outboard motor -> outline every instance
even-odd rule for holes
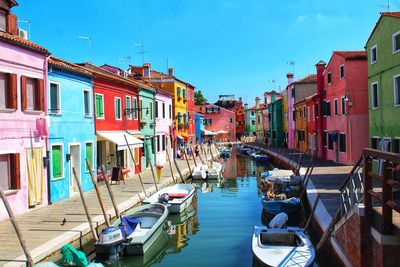
[[[165,204],[163,205],[168,204],[169,198],[169,194],[167,193],[163,193],[165,194],[161,194],[158,198],[158,203]]]
[[[286,228],[286,226],[288,219],[288,215],[286,213],[282,212],[281,212],[274,217],[269,224],[269,227],[272,228]]]
[[[107,227],[103,229],[99,236],[99,240],[95,244],[96,255],[100,257],[108,257],[109,260],[117,259],[123,251],[123,247],[124,237],[120,227]]]

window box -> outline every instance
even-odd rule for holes
[[[178,96],[177,99],[179,101],[183,100],[182,99],[182,97]]]

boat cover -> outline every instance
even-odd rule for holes
[[[121,222],[119,226],[124,237],[129,236],[135,229],[140,222],[139,220],[135,218],[131,218],[127,216],[123,216],[122,218],[121,216]]]

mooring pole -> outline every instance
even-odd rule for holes
[[[96,241],[98,240],[97,234],[94,228],[92,220],[85,200],[81,186],[78,176],[77,176],[75,168],[73,167],[72,169],[74,177],[78,187],[80,195],[84,208],[89,224],[91,231],[93,236]]]
[[[189,169],[190,175],[192,175],[192,173],[189,161],[188,160],[186,149],[184,149],[184,153],[187,164]]]
[[[92,172],[92,169],[90,164],[88,160],[86,159],[85,159],[87,167],[88,168],[92,183],[93,183],[97,196],[99,201],[102,212],[107,226],[108,228],[110,225],[109,219],[108,217],[102,200],[98,186],[96,181]]]
[[[197,163],[195,158],[195,154],[193,150],[192,145],[190,145],[190,149],[191,149],[194,162],[196,167],[197,167]]]
[[[153,166],[151,163],[151,160],[149,156],[149,161],[152,175],[154,184],[157,192],[158,190],[158,188],[156,180],[154,171]],[[151,142],[152,144],[154,143],[152,142]],[[147,154],[146,157],[147,159]]]
[[[125,140],[128,147],[128,149],[130,153],[131,158],[134,164],[135,170],[138,175],[140,183],[141,183],[141,186],[144,193],[145,197],[147,197],[146,191],[144,185],[139,171],[136,164],[136,161],[129,146],[126,136],[124,135]]]
[[[104,165],[102,165],[101,168],[102,175],[103,177],[108,191],[114,208],[116,215],[117,219],[118,218],[120,217],[120,213],[118,209],[117,204],[116,204],[114,196],[110,186],[109,181],[106,174]]]
[[[173,169],[169,153],[169,144],[168,140],[171,138],[165,138],[167,139],[167,146],[166,153],[169,164],[170,170],[171,175],[174,183],[176,184],[176,181],[174,176]]]
[[[29,250],[27,247],[25,240],[22,233],[16,220],[13,212],[2,188],[0,188],[0,196],[3,202],[9,216],[11,222],[19,240],[21,246],[23,250],[27,260],[28,266],[32,267],[34,266],[34,262]]]

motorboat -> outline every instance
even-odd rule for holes
[[[212,162],[211,167],[211,168],[205,164],[202,164],[195,167],[192,174],[193,179],[218,179],[222,178],[223,170],[224,172],[224,167],[221,163],[217,162]]]
[[[263,163],[268,162],[269,158],[267,155],[260,154],[262,155],[256,155],[254,158],[255,161],[257,162],[261,162]]]
[[[269,198],[269,199],[264,197],[262,200],[262,204],[265,211],[270,214],[274,215],[278,214],[282,212],[289,214],[296,212],[299,208],[301,202],[299,198],[293,197],[287,199],[281,198],[283,199]]]
[[[150,203],[148,204],[156,203],[160,203],[168,206],[169,213],[180,213],[187,209],[191,204],[197,187],[193,184],[176,184],[171,186],[166,187],[159,190],[155,193],[144,200],[143,203]]]
[[[315,260],[315,249],[309,238],[302,229],[297,227],[278,228],[268,228],[264,226],[255,226],[254,229],[252,239],[252,251],[257,260],[267,266],[312,266]]]

